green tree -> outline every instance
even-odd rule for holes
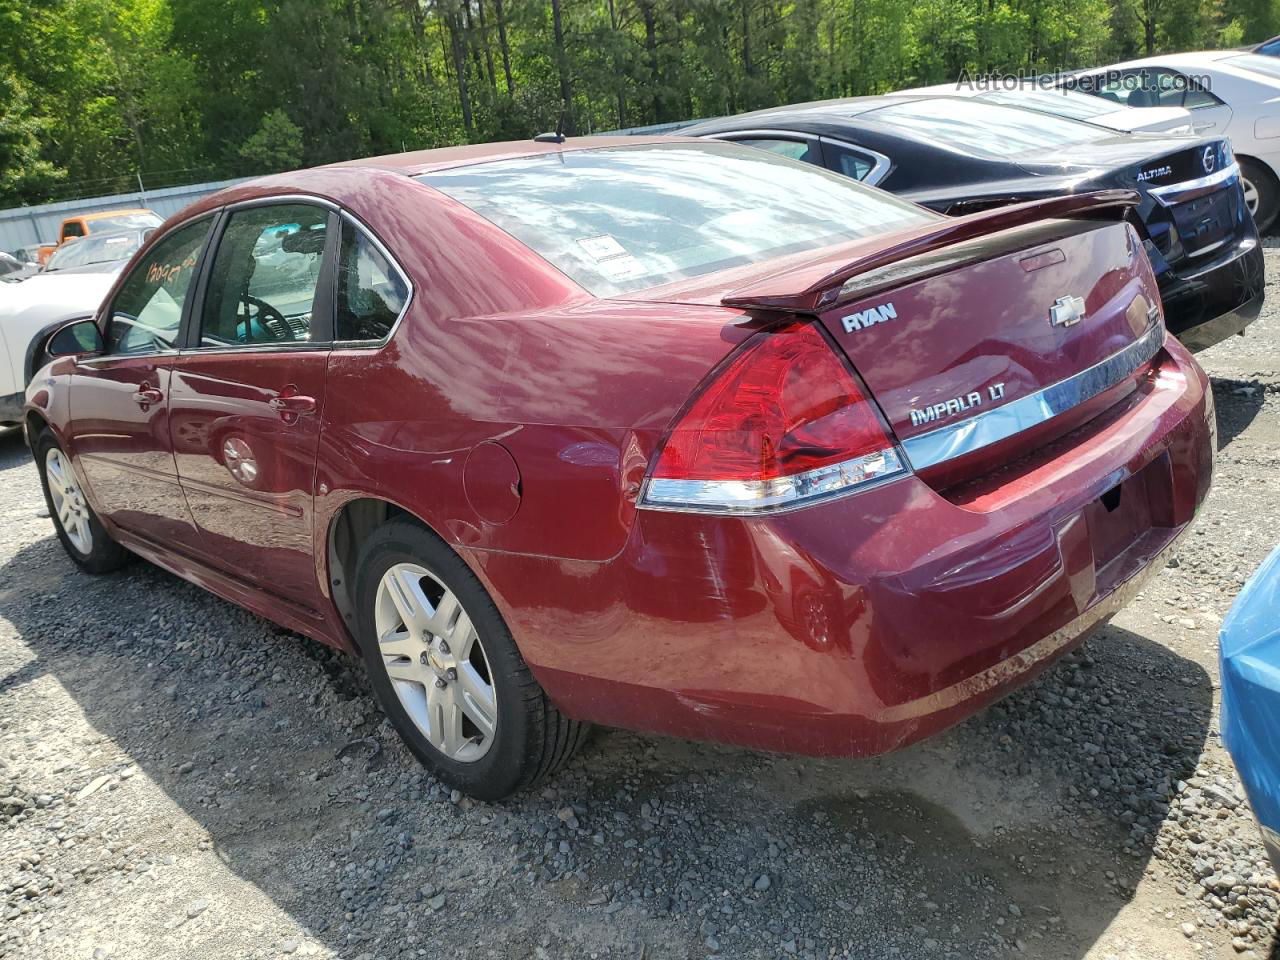
[[[260,172],[277,172],[296,168],[300,165],[303,154],[302,129],[290,120],[287,114],[281,109],[275,109],[266,114],[253,134],[245,140],[238,150],[238,155],[254,170]]]

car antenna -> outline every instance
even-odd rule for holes
[[[559,115],[556,128],[554,132],[546,132],[539,134],[534,137],[534,142],[545,143],[563,143],[566,139],[564,133],[568,105],[566,101],[562,101],[562,108]]]

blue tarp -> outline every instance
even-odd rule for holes
[[[1276,549],[1247,582],[1222,624],[1220,635],[1220,660],[1222,685],[1221,714],[1221,734],[1244,784],[1272,861],[1280,872],[1280,548]]]

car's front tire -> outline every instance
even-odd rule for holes
[[[479,800],[499,800],[559,770],[585,738],[589,726],[562,716],[532,676],[493,601],[463,561],[429,530],[409,520],[392,520],[374,532],[360,550],[356,591],[360,646],[375,694],[409,749],[445,783]]]
[[[72,466],[70,458],[62,449],[52,431],[46,430],[38,437],[34,450],[49,512],[59,539],[68,555],[81,569],[94,574],[110,573],[128,562],[130,554],[111,538],[89,504]]]
[[[1280,187],[1274,174],[1258,162],[1248,159],[1239,160],[1246,201],[1259,233],[1263,234],[1272,226],[1280,212]]]

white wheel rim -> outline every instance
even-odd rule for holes
[[[1256,217],[1259,203],[1259,197],[1256,185],[1250,179],[1242,178],[1242,185],[1247,208],[1251,215]]]
[[[417,564],[401,563],[393,565],[382,577],[375,597],[375,627],[383,665],[402,706],[416,727],[437,750],[453,761],[467,763],[479,761],[491,748],[498,720],[496,693],[486,652],[469,615],[456,597],[436,576]]]
[[[72,546],[82,554],[87,555],[91,552],[93,544],[89,507],[68,460],[58,448],[51,448],[46,457],[46,481],[53,504],[56,521]]]

